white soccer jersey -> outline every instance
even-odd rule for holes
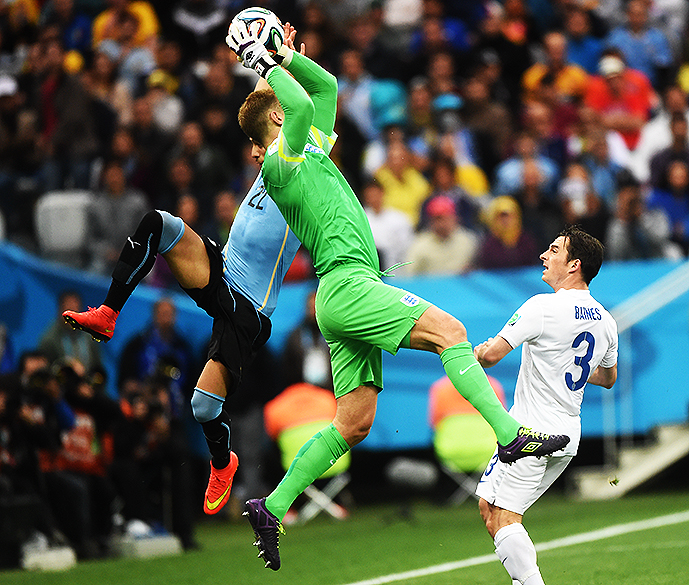
[[[618,348],[617,325],[611,315],[593,298],[588,290],[561,289],[554,293],[535,295],[522,305],[498,334],[514,348],[523,343],[521,364],[516,386],[514,404],[510,412],[521,423],[545,432],[570,435],[571,440],[564,453],[574,455],[577,451],[581,434],[580,411],[587,380],[599,365],[608,368],[616,365]]]

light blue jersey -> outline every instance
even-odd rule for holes
[[[256,309],[268,317],[273,313],[284,277],[290,266],[300,246],[300,242],[290,229],[276,205],[266,192],[260,173],[240,205],[231,228],[227,243],[223,249],[224,277],[226,282],[252,302]]]

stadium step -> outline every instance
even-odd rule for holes
[[[119,556],[133,558],[149,558],[181,554],[184,551],[180,540],[177,536],[167,534],[139,537],[126,535],[118,536],[111,541],[111,545],[114,555]]]
[[[573,497],[580,500],[606,500],[619,498],[633,489],[641,485],[668,467],[689,454],[689,425],[685,424],[659,426],[654,430],[655,441],[649,446],[622,448],[619,454],[619,465],[615,467],[574,469],[570,475],[570,486]]]

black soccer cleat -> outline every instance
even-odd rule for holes
[[[529,456],[541,457],[550,454],[563,448],[569,443],[570,439],[568,435],[550,435],[536,431],[522,426],[519,428],[517,437],[505,447],[498,442],[498,456],[500,460],[505,463],[511,463],[521,458]]]

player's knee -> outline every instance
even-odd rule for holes
[[[446,347],[451,347],[459,343],[465,342],[468,338],[466,329],[463,323],[454,317],[450,317],[445,324],[444,336],[446,340]]]
[[[196,388],[191,399],[191,405],[194,418],[200,423],[208,422],[218,417],[222,411],[223,399],[219,396]]]
[[[341,426],[344,428],[338,430],[350,447],[351,447],[363,441],[369,435],[373,422],[373,417],[368,417],[368,416],[354,422]]]

